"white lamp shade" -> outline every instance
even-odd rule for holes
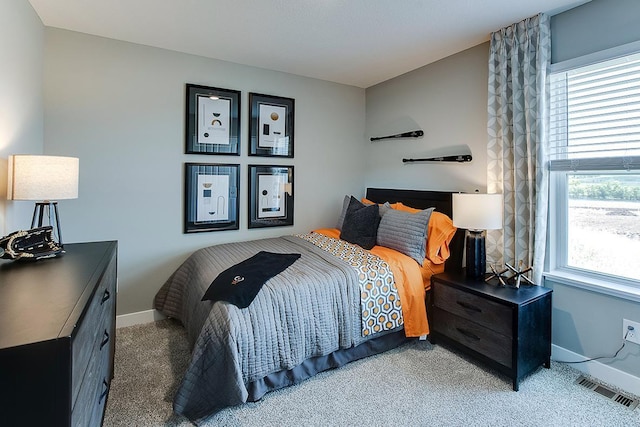
[[[37,155],[14,155],[8,157],[8,186],[7,199],[12,200],[35,200],[50,201],[66,199],[74,199],[78,197],[79,158],[68,157]]]
[[[452,205],[453,211],[453,222],[456,227],[465,229],[476,230],[501,229],[503,225],[503,200],[501,194],[459,193],[453,195],[453,201]]]

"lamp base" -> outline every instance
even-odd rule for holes
[[[473,279],[484,279],[486,271],[486,260],[485,237],[484,231],[472,230],[466,230],[466,277]]]
[[[46,216],[48,217],[49,225],[53,227],[57,235],[58,244],[63,247],[61,231],[58,210],[56,201],[45,201],[43,202],[37,202],[35,205],[34,211],[32,219],[31,228],[39,227],[43,227],[43,220],[45,216],[45,212],[47,212]]]

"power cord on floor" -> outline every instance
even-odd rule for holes
[[[572,361],[552,360],[556,362],[572,364],[582,363],[595,360],[604,359],[611,359],[616,358],[620,351],[624,348],[626,343],[626,339],[630,331],[633,331],[633,327],[629,326],[629,328],[626,333],[623,339],[623,343],[621,347],[617,350],[613,356],[601,356],[587,359],[579,361]]]

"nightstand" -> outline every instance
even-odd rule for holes
[[[454,347],[507,375],[512,379],[514,391],[518,391],[520,380],[542,365],[550,369],[551,343],[551,300],[552,290],[538,286],[522,285],[518,288],[498,286],[467,278],[463,272],[437,274],[431,277],[431,296],[428,310],[431,333],[428,338],[432,344],[441,341]]]

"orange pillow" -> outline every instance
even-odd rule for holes
[[[368,199],[364,197],[361,200],[362,203],[364,204],[373,205],[374,203],[375,202],[371,201]]]
[[[420,211],[420,209],[418,209],[404,205],[402,202],[398,202],[393,205],[393,206],[397,206],[393,208],[395,209],[411,213],[416,213]]]
[[[363,197],[360,201],[364,204],[375,204],[375,202]],[[391,208],[400,210],[402,210],[397,207],[399,205],[405,206],[401,204],[403,203],[398,202],[396,203],[392,203],[394,204],[389,203],[389,206],[391,206]],[[414,213],[418,211],[419,210],[414,210],[416,211],[411,213]],[[382,205],[384,204],[380,204],[378,205]],[[412,209],[414,208],[409,208]]]
[[[426,256],[433,264],[442,264],[450,257],[450,252],[449,243],[453,238],[457,230],[452,221],[448,216],[440,212],[434,211],[431,216],[428,227],[427,238],[427,247]]]

